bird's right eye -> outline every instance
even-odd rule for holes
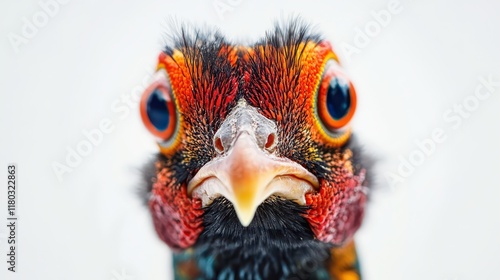
[[[177,122],[177,115],[175,102],[172,93],[170,85],[165,77],[161,77],[146,89],[142,97],[140,107],[141,115],[143,122],[148,130],[162,141],[166,141],[172,138],[175,133]]]
[[[352,118],[356,108],[356,92],[351,82],[341,70],[338,64],[334,61],[330,61],[326,66],[325,72],[324,74],[318,90],[317,105],[317,111],[323,125],[331,132],[337,132],[346,126]]]

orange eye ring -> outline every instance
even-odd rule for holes
[[[144,124],[151,133],[163,141],[166,141],[172,138],[175,133],[177,124],[177,115],[175,102],[173,98],[171,89],[166,79],[164,78],[159,79],[150,85],[144,92],[141,99],[140,106],[141,117]]]
[[[339,68],[336,64],[334,65],[327,65],[327,69],[318,88],[317,109],[319,117],[325,127],[334,132],[345,127],[347,125],[354,115],[357,103],[356,94],[354,87],[348,78]]]

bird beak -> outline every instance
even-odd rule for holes
[[[274,194],[293,200],[300,204],[305,205],[305,193],[313,190],[318,184],[317,178],[295,162],[271,156],[259,148],[252,136],[247,133],[242,133],[236,140],[229,154],[202,167],[188,185],[188,191],[195,197],[201,198],[204,205],[208,205],[216,198],[221,195],[225,197],[231,202],[242,225],[247,227],[251,223],[260,204],[269,197]]]
[[[216,197],[223,196],[231,202],[240,221],[243,226],[248,226],[252,221],[260,204],[273,195],[278,195],[284,198],[292,200],[302,205],[305,204],[305,193],[313,191],[319,184],[317,178],[300,165],[288,159],[277,157],[258,144],[257,138],[251,131],[245,130],[237,134],[229,150],[225,153],[203,166],[188,184],[188,193],[194,197],[201,198],[203,206],[208,206]]]
[[[258,207],[266,197],[266,187],[274,176],[276,172],[277,166],[264,155],[259,150],[255,143],[247,133],[243,133],[236,141],[231,153],[226,160],[221,161],[222,165],[221,170],[226,178],[230,191],[229,197],[234,206],[235,210],[242,225],[247,226],[250,224]]]

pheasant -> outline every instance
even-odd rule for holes
[[[159,56],[155,77],[142,96],[140,110],[143,123],[157,141],[159,152],[145,167],[145,191],[147,201],[157,235],[173,250],[173,269],[175,279],[324,279],[353,280],[361,277],[353,236],[361,224],[368,195],[367,163],[353,135],[350,123],[356,109],[357,97],[353,84],[341,66],[330,44],[297,18],[287,23],[279,23],[260,40],[248,46],[231,43],[219,31],[182,27]]]

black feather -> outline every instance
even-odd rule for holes
[[[204,229],[195,246],[195,252],[199,267],[204,275],[204,279],[289,279],[293,277],[299,277],[296,279],[329,279],[326,270],[326,265],[330,258],[331,245],[326,244],[316,240],[307,222],[301,215],[307,209],[291,201],[272,196],[259,206],[254,219],[248,227],[242,227],[231,204],[227,199],[221,197],[215,200],[211,205],[206,208],[204,216]]]

